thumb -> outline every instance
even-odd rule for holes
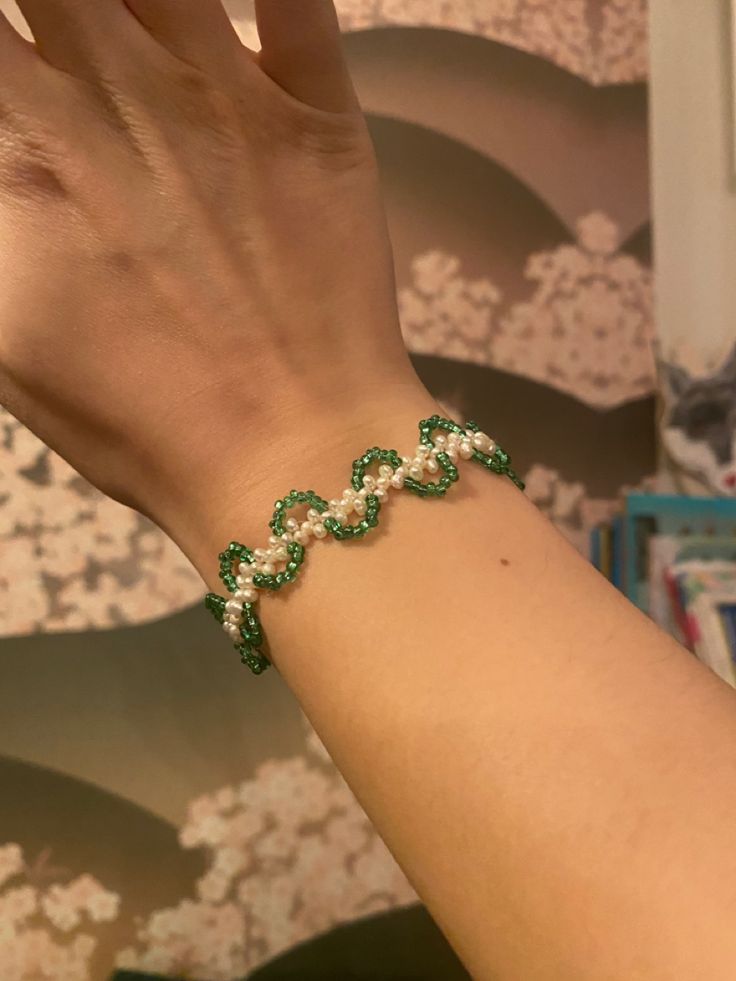
[[[359,105],[344,58],[339,25],[333,0],[256,0],[255,6],[257,26],[262,48],[258,60],[261,69],[287,92],[304,103],[323,110],[340,112],[358,109]]]

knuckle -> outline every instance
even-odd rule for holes
[[[243,124],[243,116],[236,99],[221,87],[206,73],[193,67],[181,65],[175,70],[173,81],[175,86],[177,104],[187,120],[221,135],[232,137],[241,132]]]
[[[364,118],[360,112],[339,113],[316,109],[306,105],[290,106],[286,110],[282,123],[287,135],[286,141],[325,169],[340,171],[349,170],[369,164],[374,158],[373,148]]]

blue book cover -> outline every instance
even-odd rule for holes
[[[623,515],[617,515],[613,518],[612,525],[612,554],[611,577],[612,584],[621,590],[623,583],[623,519]]]
[[[719,604],[719,612],[727,641],[732,660],[736,663],[736,601],[732,602]]]
[[[623,544],[623,589],[628,598],[644,611],[648,611],[648,595],[649,539],[653,534],[686,535],[709,535],[723,537],[736,536],[736,498],[698,497],[636,493],[626,495],[622,530]]]

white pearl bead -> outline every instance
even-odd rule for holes
[[[455,445],[451,445],[446,448],[445,452],[452,462],[456,463],[458,459],[458,450]]]
[[[426,457],[430,452],[431,448],[424,444],[418,444],[415,449],[415,456],[420,457]]]
[[[485,451],[490,441],[489,437],[485,434],[481,432],[472,433],[471,440],[472,444],[477,450]]]
[[[361,517],[365,515],[366,511],[366,504],[364,500],[359,498],[355,503],[354,508],[356,514]]]
[[[228,614],[235,615],[242,613],[242,602],[240,603],[233,599],[230,600],[225,603],[225,609]]]
[[[274,535],[269,536],[269,545],[273,547],[273,546],[277,546],[281,544],[281,539]]]
[[[412,465],[409,469],[409,476],[413,479],[418,481],[422,480],[423,476],[423,467],[416,465]]]
[[[447,444],[447,437],[443,434],[438,434],[434,439],[435,446],[439,448],[444,448]]]
[[[390,483],[393,488],[400,489],[404,486],[404,481],[405,479],[403,471],[400,474],[398,471],[391,477]]]
[[[337,499],[331,499],[329,502],[329,507],[333,512],[341,506],[341,502]]]
[[[388,498],[388,491],[383,488],[376,488],[374,493],[376,497],[381,503],[385,502]]]
[[[389,478],[384,476],[378,478],[376,482],[376,488],[385,490],[389,485]]]
[[[308,538],[312,533],[313,527],[311,521],[306,521],[302,523],[300,530],[301,534]]]
[[[427,461],[426,468],[428,472],[434,474],[439,471],[439,466],[435,458],[431,458]]]
[[[451,446],[456,445],[460,442],[463,437],[459,434],[453,431],[448,434],[447,439],[447,444]]]
[[[293,533],[299,528],[299,522],[294,518],[288,518],[284,524],[285,529]]]
[[[264,575],[274,575],[276,571],[274,563],[268,562],[263,564],[261,571]]]
[[[343,524],[347,523],[347,515],[346,511],[342,508],[337,508],[334,512],[334,516],[338,523]]]
[[[253,564],[245,563],[240,563],[238,568],[241,575],[245,576],[252,575],[254,568]]]
[[[375,478],[369,475],[363,477],[362,482],[364,487],[369,490],[373,490],[375,488],[376,484]]]
[[[407,468],[412,465],[412,458],[411,458],[407,456],[402,456],[401,459],[403,465]]]
[[[462,459],[470,459],[473,455],[474,451],[471,442],[467,440],[463,440],[460,444],[459,453]]]
[[[243,602],[248,603],[253,603],[257,601],[258,597],[258,593],[256,589],[252,588],[246,588],[241,591],[243,595]]]
[[[393,468],[386,464],[382,464],[378,469],[379,476],[385,478],[390,478],[393,473]]]
[[[309,536],[300,530],[294,534],[294,541],[303,546],[307,545],[309,540]]]
[[[314,508],[310,508],[307,512],[307,519],[313,522],[319,521],[321,516],[319,511]]]
[[[260,548],[256,548],[253,553],[254,557],[257,561],[262,561],[266,559],[267,553],[266,549]]]
[[[354,498],[348,499],[343,498],[341,505],[342,511],[347,515],[353,512],[354,506]]]
[[[324,526],[324,525],[318,522],[313,525],[313,533],[316,539],[323,539],[327,536],[327,531]]]
[[[237,601],[240,607],[247,600],[247,593],[245,589],[237,589],[233,595],[233,601]]]
[[[234,641],[238,640],[240,637],[240,633],[237,626],[231,623],[224,623],[223,626],[226,632]]]

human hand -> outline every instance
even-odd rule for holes
[[[243,468],[234,484],[232,459],[250,460],[249,480],[279,465],[284,452],[309,452],[309,439],[330,444],[369,423],[419,387],[405,353],[398,329],[391,254],[370,138],[343,60],[336,17],[330,0],[261,0],[256,5],[263,50],[257,54],[242,46],[218,0],[19,0],[37,44],[31,45],[0,20],[0,294],[0,402],[83,475],[111,496],[146,513],[179,538],[178,510],[195,520],[213,486],[243,489]],[[271,500],[280,489],[267,480]]]

